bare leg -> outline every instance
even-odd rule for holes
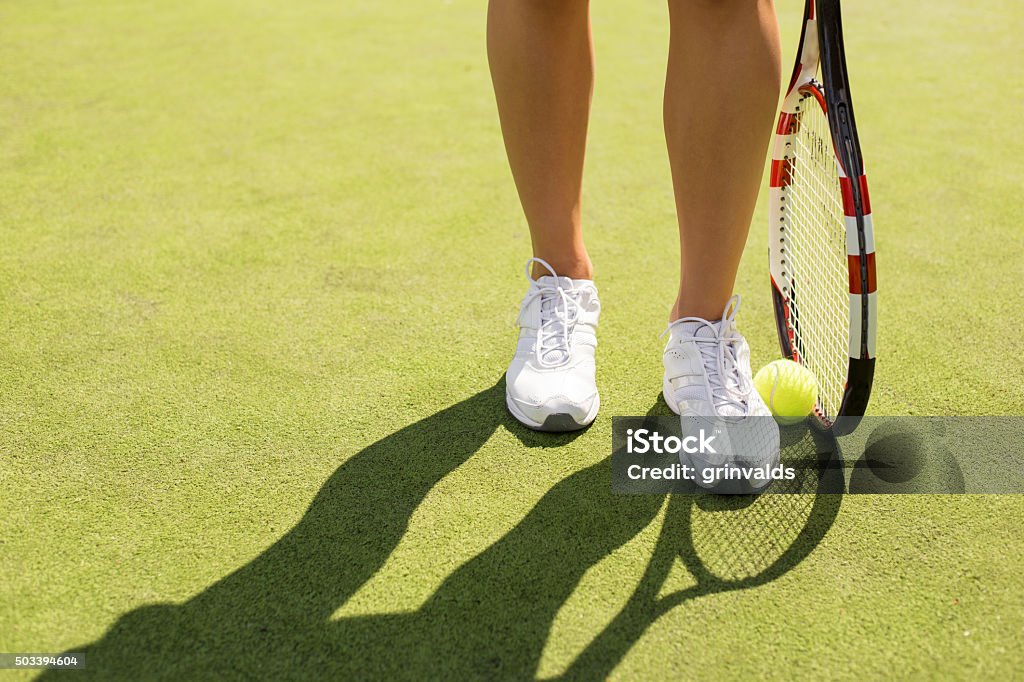
[[[583,242],[581,219],[581,187],[589,110],[593,84],[593,57],[587,0],[489,0],[487,39],[489,62],[508,159],[531,234],[533,255],[550,263],[560,275],[586,279],[592,278],[592,265]],[[535,268],[534,277],[549,273]]]
[[[757,196],[767,147],[780,90],[780,46],[773,0],[669,0],[671,34],[664,104],[665,129],[674,186],[681,242],[680,283],[678,296],[669,316],[671,321],[687,315],[718,320],[733,288]]]

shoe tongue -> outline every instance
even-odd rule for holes
[[[538,286],[553,287],[559,286],[564,289],[570,290],[574,288],[574,282],[571,278],[559,276],[559,277],[547,275],[534,280]]]
[[[555,294],[543,296],[541,303],[541,312],[542,320],[547,323],[546,330],[547,334],[558,335],[565,333],[565,324],[557,318],[556,312],[562,304],[561,296]],[[567,277],[544,276],[535,280],[537,286],[544,287],[560,287],[568,292],[574,289],[574,281]],[[570,357],[567,348],[548,348],[542,353],[542,358],[546,363],[558,364],[566,361]]]
[[[573,288],[573,284],[571,279],[563,277],[544,276],[535,281],[538,287],[549,288],[560,287],[567,292],[571,292]],[[561,297],[554,293],[543,295],[541,302],[541,310],[543,314],[553,313],[562,303]]]
[[[685,335],[699,338],[715,338],[721,326],[721,322],[686,321],[680,322],[673,326],[680,331]]]

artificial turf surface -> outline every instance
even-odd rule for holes
[[[663,3],[593,3],[598,69],[586,178],[586,227],[603,302],[598,377],[604,406],[594,427],[576,436],[538,435],[517,426],[504,412],[501,377],[509,359],[529,242],[506,165],[484,58],[484,2],[187,0],[179,2],[4,2],[0,15],[0,652],[85,650],[88,668],[69,679],[222,678],[398,675],[402,677],[762,677],[1007,676],[1024,667],[1024,500],[1010,496],[832,496],[763,500],[741,510],[683,497],[611,496],[607,468],[612,416],[660,412],[660,340],[675,281],[676,232],[659,114],[668,25]],[[873,414],[1024,414],[1021,186],[1024,10],[1013,1],[904,3],[862,0],[844,7],[855,99],[875,210],[881,304]],[[757,366],[778,355],[768,293],[763,200],[740,273],[741,321]],[[809,529],[766,577],[735,587],[693,569],[694,552],[727,576],[747,533],[770,545],[794,542],[794,521]],[[780,1],[787,74],[801,7]],[[652,555],[662,526],[694,541],[671,555]]]

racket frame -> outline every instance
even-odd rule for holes
[[[802,362],[794,345],[795,332],[791,327],[790,301],[780,283],[785,282],[785,259],[781,247],[785,242],[784,192],[789,170],[786,159],[794,128],[799,122],[798,104],[810,95],[822,106],[828,120],[842,191],[849,274],[849,359],[846,382],[837,415],[827,415],[817,405],[815,409],[816,422],[822,427],[838,430],[836,420],[842,417],[858,417],[864,414],[870,397],[876,353],[877,303],[873,226],[868,190],[854,116],[845,58],[839,0],[805,0],[803,27],[792,76],[782,106],[772,145],[769,214],[769,255],[773,302],[781,351],[784,357]],[[820,65],[822,74],[821,85],[815,81]],[[855,421],[846,420],[847,426],[855,426]]]

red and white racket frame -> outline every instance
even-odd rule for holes
[[[791,323],[789,290],[785,285],[786,216],[783,199],[791,173],[787,155],[792,153],[793,133],[799,129],[799,102],[810,103],[809,95],[821,106],[828,119],[839,174],[843,205],[849,274],[849,368],[838,415],[826,415],[817,407],[815,411],[820,426],[836,429],[836,418],[863,416],[870,396],[876,355],[877,289],[873,227],[869,195],[854,117],[845,60],[839,0],[805,0],[804,24],[792,77],[784,99],[773,141],[770,178],[769,231],[769,257],[773,300],[781,350],[785,357],[800,362]],[[821,65],[821,84],[814,80]],[[855,425],[856,420],[848,420],[847,424]]]

